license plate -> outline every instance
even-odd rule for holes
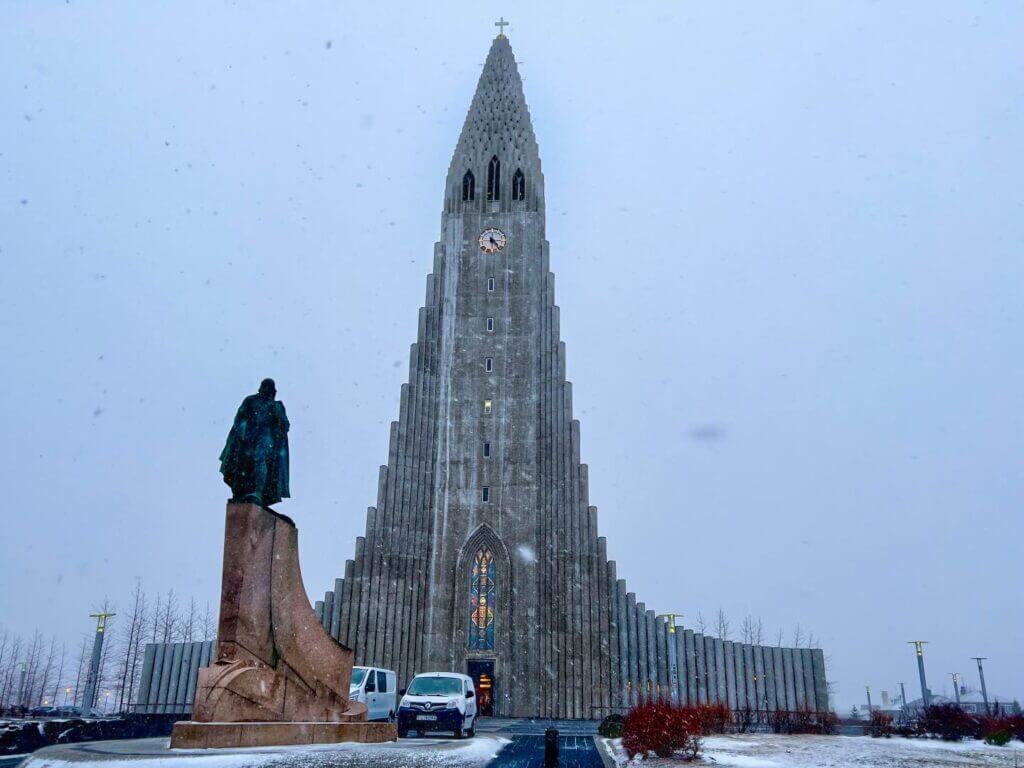
[[[437,715],[419,715],[416,720],[425,721],[437,721]]]

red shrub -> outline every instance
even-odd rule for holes
[[[693,711],[664,702],[659,702],[639,706],[629,711],[625,719],[623,731],[623,746],[631,759],[637,755],[645,758],[650,751],[661,757],[668,757],[679,752],[684,759],[693,760],[699,753],[701,726]]]
[[[947,741],[958,741],[976,734],[979,726],[978,721],[959,707],[951,704],[944,704],[927,707],[921,719],[921,727],[927,733]]]
[[[892,734],[893,717],[887,713],[879,710],[873,710],[870,715],[868,730],[872,737],[884,737],[889,738]]]
[[[703,735],[718,733],[725,733],[732,720],[732,711],[723,703],[699,705],[688,709],[696,718]]]

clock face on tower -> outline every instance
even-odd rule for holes
[[[481,250],[486,253],[494,253],[501,250],[505,245],[507,240],[505,234],[500,230],[496,228],[487,228],[480,233],[479,240],[479,246]]]

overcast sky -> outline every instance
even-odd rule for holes
[[[918,691],[911,639],[926,639],[931,688],[949,692],[950,671],[977,681],[971,656],[984,655],[990,692],[1024,698],[1022,333],[1024,276],[1024,7],[1018,2],[429,2],[113,2],[6,0],[0,5],[0,323],[3,519],[0,535],[0,624],[28,635],[35,628],[76,641],[104,597],[125,605],[135,582],[217,604],[225,493],[216,462],[236,407],[264,376],[274,376],[291,420],[292,498],[278,508],[298,521],[306,588],[319,596],[342,571],[372,504],[439,229],[445,173],[500,13],[508,17],[544,164],[551,259],[593,502],[620,574],[650,607],[710,619],[721,606],[737,629],[744,615],[762,616],[770,638],[799,624],[825,647],[840,706],[863,700],[863,688]]]

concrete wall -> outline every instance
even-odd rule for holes
[[[132,711],[142,714],[191,714],[199,668],[211,664],[215,640],[186,643],[166,643],[146,644],[141,677]]]

